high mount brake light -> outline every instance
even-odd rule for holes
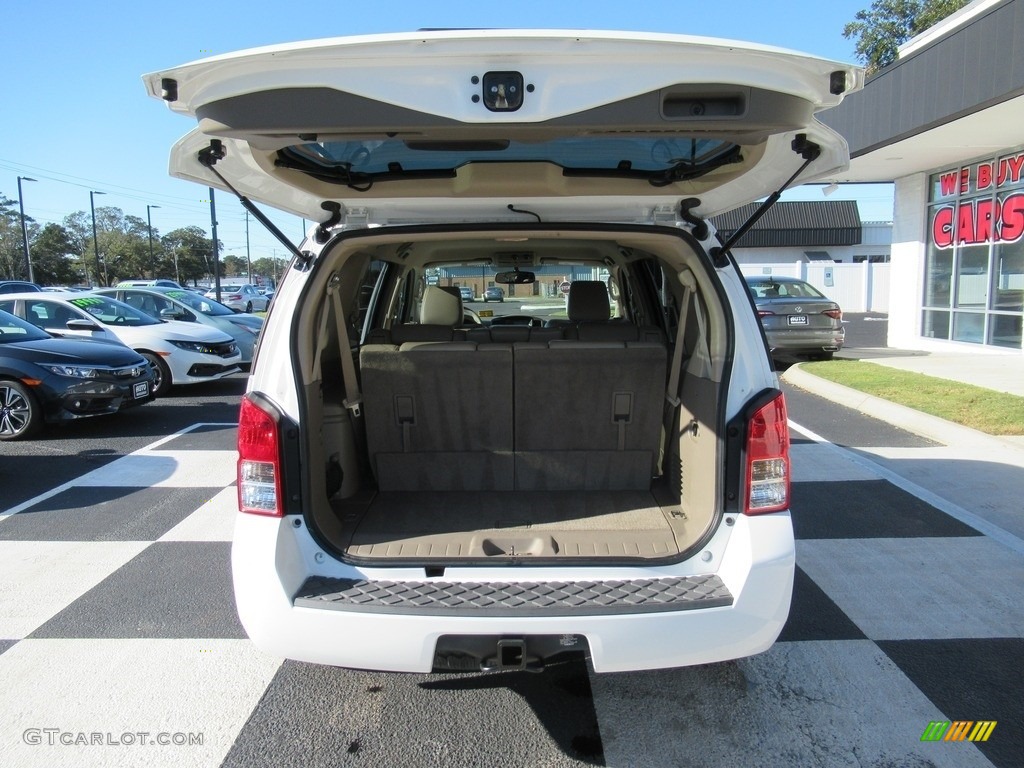
[[[784,395],[780,393],[777,397],[756,411],[748,423],[746,451],[746,498],[744,514],[753,515],[783,510],[789,508],[790,480],[789,434]]]
[[[239,457],[237,465],[238,507],[241,512],[272,516],[283,516],[279,425],[272,415],[262,409],[247,396],[242,399],[237,440]]]

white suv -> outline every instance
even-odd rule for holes
[[[222,56],[146,76],[149,93],[200,123],[172,149],[171,173],[320,222],[297,250],[276,294],[241,408],[233,572],[238,611],[253,642],[273,654],[319,663],[395,671],[537,668],[568,651],[585,651],[598,672],[679,666],[743,657],[769,648],[788,617],[794,570],[794,542],[789,510],[789,449],[785,405],[744,280],[706,218],[807,179],[831,177],[848,163],[846,142],[814,118],[863,82],[859,69],[790,52],[717,40],[635,33],[502,30],[435,32],[316,41]],[[482,316],[464,310],[456,283],[478,278],[507,286],[518,299]],[[572,273],[572,289],[560,318],[518,300],[557,285]]]

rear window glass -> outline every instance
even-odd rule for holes
[[[370,176],[433,171],[452,171],[466,164],[481,162],[548,162],[569,170],[583,171],[592,170],[612,171],[617,174],[665,172],[685,168],[697,176],[727,161],[736,154],[736,145],[715,139],[693,138],[664,138],[589,137],[585,138],[559,138],[547,141],[529,142],[506,140],[449,142],[441,141],[415,141],[398,139],[345,141],[312,143],[290,147],[281,151],[281,157],[303,169],[340,169]]]

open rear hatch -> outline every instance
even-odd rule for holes
[[[458,216],[465,220],[523,220],[507,206],[530,208],[545,220],[651,221],[653,212],[695,196],[694,216],[709,217],[772,193],[801,166],[792,142],[801,133],[821,151],[794,182],[830,176],[848,162],[844,139],[814,119],[815,112],[838,104],[843,94],[862,87],[860,69],[779,49],[725,41],[643,33],[497,30],[436,32],[332,39],[257,49],[216,57],[145,76],[147,90],[175,111],[197,118],[199,126],[173,147],[169,169],[174,176],[225,189],[224,179],[243,195],[310,220],[342,222],[355,211],[364,223],[411,223],[451,219],[451,200],[459,199]],[[213,138],[223,142],[224,155],[213,174],[198,158]]]

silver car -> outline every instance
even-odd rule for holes
[[[772,354],[806,355],[816,359],[831,359],[834,353],[842,348],[845,337],[840,306],[805,281],[790,277],[770,276],[746,277],[748,288],[752,296]]]
[[[259,292],[257,288],[250,284],[222,283],[220,290],[220,302],[234,310],[250,313],[254,311],[266,312],[269,306],[270,299]],[[212,288],[204,295],[208,298],[217,299],[216,288]]]
[[[251,363],[255,345],[263,325],[263,318],[251,314],[239,313],[216,301],[185,289],[154,286],[150,287],[120,287],[97,290],[93,292],[115,298],[157,319],[193,322],[214,327],[235,339],[241,354],[240,366],[246,370]]]

